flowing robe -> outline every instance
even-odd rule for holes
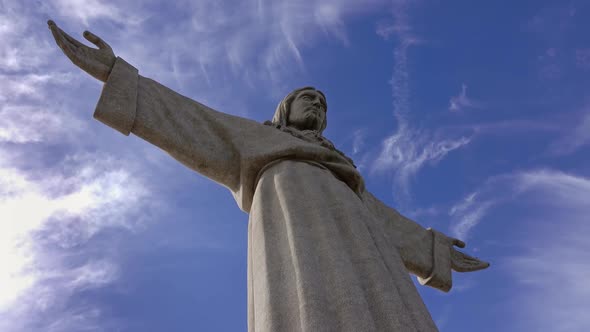
[[[122,59],[118,58],[100,97],[94,117],[126,135],[133,134],[159,147],[188,167],[228,188],[241,209],[249,214],[248,245],[248,331],[437,331],[436,327],[409,276],[408,271],[418,276],[421,283],[446,291],[451,288],[450,239],[441,233],[424,228],[385,205],[364,189],[363,179],[352,164],[335,151],[250,120],[218,112],[179,94],[150,79],[138,75],[137,70]]]

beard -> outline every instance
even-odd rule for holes
[[[304,116],[296,119],[289,124],[289,126],[292,126],[300,130],[320,130],[322,123],[322,119],[318,115],[313,112],[307,112]]]

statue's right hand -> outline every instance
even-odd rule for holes
[[[77,66],[99,80],[106,82],[109,75],[115,63],[116,57],[111,47],[99,37],[88,31],[84,31],[83,35],[86,39],[96,45],[99,49],[88,47],[61,30],[52,20],[48,20],[48,25],[57,44],[71,61]]]

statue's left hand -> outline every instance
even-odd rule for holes
[[[94,48],[88,47],[66,33],[61,29],[50,19],[47,23],[57,44],[68,58],[77,66],[99,80],[106,82],[116,60],[116,57],[111,47],[99,37],[89,31],[85,31],[83,35],[86,39],[96,45],[98,48]]]
[[[451,268],[458,272],[469,272],[481,270],[486,268],[490,266],[490,264],[475,257],[473,257],[455,249],[454,246],[461,248],[465,248],[465,243],[457,239],[452,239],[451,256]]]

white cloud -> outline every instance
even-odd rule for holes
[[[573,129],[568,130],[567,133],[554,142],[549,147],[549,152],[556,155],[564,155],[572,153],[586,146],[590,145],[590,106],[586,106],[583,110],[581,118],[576,123]]]
[[[10,105],[5,107],[0,107],[0,116],[3,120],[0,123],[0,142],[24,143],[48,141],[66,137],[84,129],[85,125],[76,119],[60,111],[46,110],[31,106],[14,106]]]
[[[377,33],[384,38],[395,37],[398,41],[398,46],[394,49],[393,56],[394,67],[391,81],[394,117],[397,123],[397,131],[383,140],[380,152],[372,167],[373,171],[390,171],[394,174],[395,198],[402,204],[410,198],[410,182],[423,166],[436,163],[445,157],[448,153],[469,143],[471,138],[465,137],[453,138],[440,136],[433,133],[415,128],[409,121],[411,110],[409,80],[408,58],[410,47],[423,42],[413,31],[409,14],[411,2],[403,0],[393,1],[392,10],[393,22],[381,24],[377,27]]]
[[[195,83],[208,91],[226,87],[228,81],[241,80],[255,89],[266,88],[273,94],[284,94],[286,77],[290,77],[293,72],[305,73],[305,48],[312,46],[323,38],[330,37],[340,40],[345,46],[348,42],[347,32],[344,24],[349,17],[357,16],[380,7],[386,1],[374,0],[359,2],[351,0],[340,1],[330,0],[286,1],[257,1],[254,7],[251,2],[224,1],[182,1],[177,3],[177,8],[182,8],[182,13],[173,28],[155,29],[145,26],[149,32],[126,27],[118,36],[103,36],[107,41],[111,40],[115,51],[123,52],[146,73],[177,87],[184,87],[188,82]],[[173,66],[199,68],[201,72],[172,71]],[[164,19],[144,12],[141,16],[151,16],[146,24],[153,25]],[[147,48],[145,42],[134,42],[147,39],[158,41]],[[227,99],[224,91],[222,99]]]
[[[102,311],[96,308],[87,308],[83,307],[69,310],[61,315],[58,319],[49,324],[46,331],[51,332],[76,331],[91,331],[96,332],[109,330],[102,326],[101,321]]]
[[[85,129],[85,125],[74,116],[63,110],[56,109],[47,101],[56,99],[49,90],[50,86],[54,88],[62,85],[76,83],[72,75],[68,73],[52,73],[46,74],[26,73],[19,75],[14,74],[6,75],[0,74],[0,116],[2,120],[0,124],[0,142],[23,143],[33,142],[52,141],[69,137]]]
[[[106,285],[117,279],[119,272],[119,267],[112,262],[103,259],[98,261],[92,261],[82,266],[75,268],[67,272],[71,273],[71,279],[68,286],[75,290],[99,287]]]
[[[56,0],[52,3],[60,14],[65,17],[78,19],[84,26],[89,26],[90,22],[97,19],[104,18],[120,23],[129,24],[136,24],[141,21],[132,15],[133,11],[126,10],[114,2],[108,4],[108,1],[92,0]]]
[[[590,208],[590,179],[565,173],[563,172],[545,169],[523,173],[519,174],[516,189],[520,192],[533,191],[531,190],[541,191],[545,193],[551,193],[545,196],[546,203],[566,207],[570,209],[575,207]]]
[[[482,201],[477,197],[481,194],[478,192],[474,192],[465,197],[462,201],[455,205],[450,209],[449,214],[455,221],[451,227],[451,235],[456,238],[463,240],[467,239],[469,231],[478,225],[478,224],[486,214],[490,208],[494,206],[495,202],[493,199],[488,198]]]
[[[515,237],[508,235],[503,239],[512,238],[511,251],[506,253],[504,257],[496,259],[497,267],[518,283],[519,287],[511,291],[511,302],[502,304],[512,306],[509,310],[513,315],[510,319],[510,325],[514,330],[525,331],[555,331],[559,332],[584,331],[590,329],[590,321],[585,313],[590,305],[590,287],[584,277],[590,273],[590,265],[587,260],[590,247],[587,235],[590,231],[589,217],[590,213],[590,178],[549,169],[539,169],[519,172],[495,177],[490,179],[477,191],[468,195],[450,209],[450,213],[455,223],[451,227],[456,237],[467,236],[480,222],[485,221],[490,208],[499,209],[510,204],[512,213],[521,209],[526,209],[526,215],[517,213],[519,220],[512,220],[510,216],[503,218],[507,232],[511,232],[514,225],[522,225],[524,215],[529,223],[525,233],[514,228],[519,236]]]
[[[352,151],[353,155],[355,155],[360,152],[363,148],[364,147],[367,130],[364,128],[362,129],[358,129],[353,132],[353,136]]]
[[[522,173],[518,178],[517,188],[536,202],[536,210],[532,211],[533,217],[537,218],[536,227],[529,230],[529,238],[522,239],[521,245],[527,249],[521,254],[509,258],[507,264],[508,271],[522,286],[516,293],[515,314],[523,330],[570,331],[585,331],[590,329],[590,321],[585,313],[590,305],[590,287],[585,278],[590,272],[587,253],[590,252],[590,243],[587,236],[590,232],[590,225],[588,217],[590,213],[590,178],[549,170]]]
[[[446,138],[438,138],[428,132],[419,131],[415,129],[401,126],[394,135],[386,138],[383,142],[381,151],[372,168],[376,171],[383,171],[387,170],[393,173],[397,189],[396,194],[403,195],[408,199],[410,182],[413,178],[425,165],[434,164],[441,160],[450,152],[466,145],[470,142],[470,138],[462,137],[456,139]]]
[[[478,190],[469,194],[449,209],[449,214],[452,218],[451,231],[454,237],[466,239],[471,231],[485,218],[490,208],[517,201],[522,202],[533,199],[538,203],[542,202],[547,205],[561,204],[560,208],[577,213],[580,207],[590,206],[590,180],[583,177],[573,175],[554,170],[541,169],[510,173],[492,177],[485,181]],[[534,195],[541,192],[541,196]]]
[[[0,220],[0,259],[3,263],[0,272],[0,317],[21,316],[15,321],[6,320],[0,326],[7,330],[15,330],[18,324],[33,323],[42,312],[53,312],[55,322],[63,319],[61,313],[52,311],[60,308],[67,311],[67,301],[70,296],[80,290],[105,286],[117,279],[119,272],[116,261],[105,253],[101,258],[88,256],[81,262],[73,263],[63,254],[74,248],[82,248],[97,234],[106,229],[121,229],[134,230],[141,226],[142,219],[136,215],[146,208],[144,202],[149,195],[142,182],[126,170],[116,166],[117,162],[109,157],[87,155],[74,155],[63,162],[61,172],[68,170],[76,173],[66,175],[45,171],[42,179],[10,166],[11,160],[0,160]]]
[[[381,22],[377,27],[377,34],[386,39],[393,36],[400,41],[400,48],[404,49],[412,45],[418,44],[423,42],[413,31],[410,16],[411,7],[419,3],[421,1],[397,0],[393,0],[391,3],[391,8],[392,22]]]
[[[463,110],[467,108],[476,108],[480,107],[480,103],[473,100],[467,96],[467,85],[462,84],[461,91],[459,95],[451,97],[449,101],[449,111],[459,111]]]
[[[47,96],[44,90],[48,84],[57,85],[72,83],[74,79],[73,75],[69,73],[55,73],[47,74],[25,73],[27,74],[11,75],[6,75],[0,74],[0,102],[15,101],[24,98],[39,100]]]
[[[2,42],[0,45],[0,71],[9,71],[14,72],[22,70],[28,70],[47,63],[51,48],[51,46],[48,42],[37,35],[34,30],[34,25],[30,23],[30,18],[25,14],[28,10],[24,5],[18,2],[7,1],[2,3],[2,11],[0,11],[0,39]]]

